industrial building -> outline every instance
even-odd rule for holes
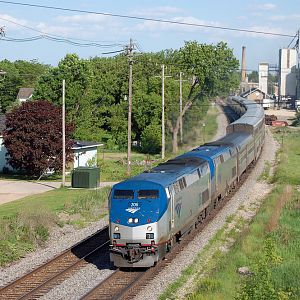
[[[279,50],[279,94],[282,102],[287,102],[291,100],[296,100],[297,74],[297,49],[284,48]]]

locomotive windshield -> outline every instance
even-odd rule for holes
[[[134,191],[132,190],[115,190],[114,193],[114,198],[117,199],[134,199]]]
[[[138,199],[154,199],[159,197],[159,191],[157,190],[139,190],[138,193]]]

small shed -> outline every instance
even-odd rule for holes
[[[34,89],[32,88],[20,88],[17,96],[17,100],[19,100],[21,102],[26,102],[26,101],[31,99],[33,94]]]
[[[84,167],[91,166],[89,167],[96,166],[97,164],[97,148],[105,145],[97,142],[83,141],[75,140],[72,148],[74,155],[74,168],[80,167]]]

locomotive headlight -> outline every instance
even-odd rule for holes
[[[129,218],[128,221],[128,223],[132,223],[133,222],[133,218]]]
[[[139,221],[139,219],[138,218],[134,218],[134,222],[136,225]]]
[[[115,232],[119,231],[119,226],[115,226],[114,230]]]
[[[151,232],[152,230],[152,226],[148,226],[147,228],[148,229],[146,230]]]

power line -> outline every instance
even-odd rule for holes
[[[0,17],[0,20],[2,20],[16,25],[30,30],[36,32],[40,33],[44,36],[51,37],[69,40],[73,40],[82,41],[87,43],[98,44],[102,43],[101,44],[102,47],[123,47],[123,44],[119,43],[111,43],[106,44],[106,42],[102,41],[94,41],[83,39],[75,38],[71,37],[67,39],[64,37],[59,35],[51,34],[42,31],[29,26],[24,25],[14,21]]]
[[[105,48],[109,47],[107,45],[103,45],[95,43],[81,43],[72,41],[68,39],[58,38],[57,38],[50,36],[45,35],[41,35],[39,36],[35,36],[27,38],[21,38],[23,39],[17,38],[7,37],[7,36],[0,39],[0,41],[11,42],[30,42],[39,40],[44,39],[49,40],[55,42],[65,43],[70,44],[75,46],[84,47],[90,47]],[[104,52],[100,54],[106,54],[123,52],[123,50],[115,50],[117,51]]]
[[[297,36],[297,34],[295,34],[295,35],[287,47],[288,49],[290,46],[293,42]]]
[[[230,27],[219,26],[202,24],[186,22],[175,21],[162,19],[151,18],[141,17],[131,15],[127,15],[108,13],[94,11],[74,9],[68,8],[51,6],[41,5],[26,3],[0,0],[0,4],[1,3],[31,7],[48,9],[64,11],[82,13],[100,15],[112,17],[139,20],[156,22],[163,23],[179,25],[198,27],[217,29],[233,31],[259,34],[286,37],[294,37],[294,35],[288,34],[284,34],[272,32],[260,31],[246,29],[242,29]]]

